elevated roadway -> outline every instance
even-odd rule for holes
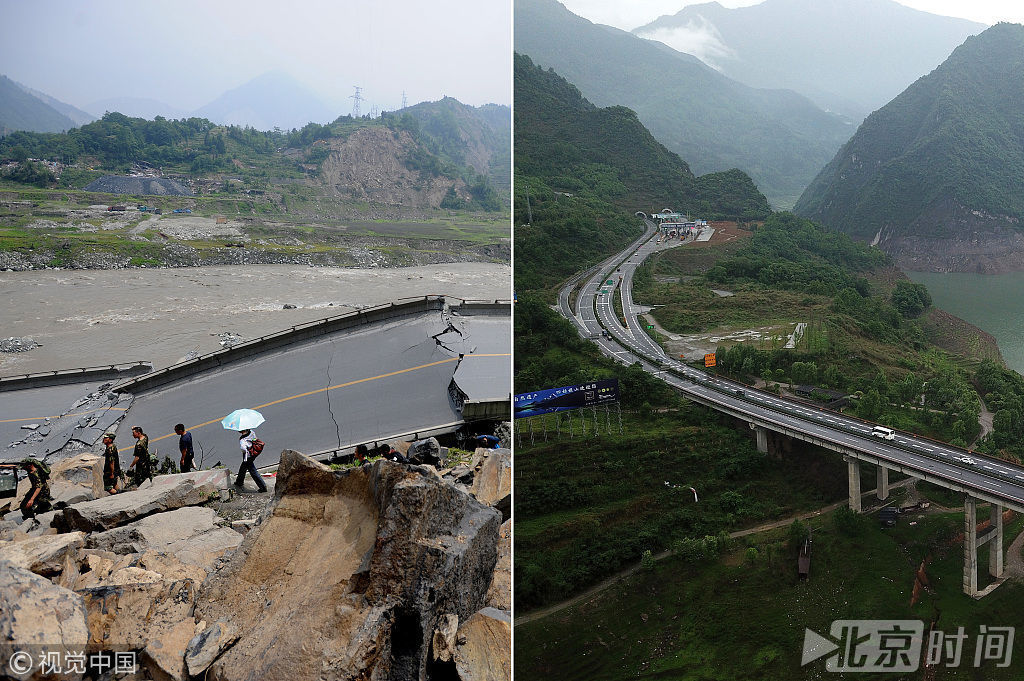
[[[877,465],[879,498],[888,496],[888,471],[895,470],[965,493],[969,509],[978,501],[992,502],[994,509],[1008,508],[1024,513],[1024,467],[973,453],[909,433],[897,431],[893,440],[884,440],[870,434],[875,424],[776,395],[693,368],[666,355],[662,348],[648,335],[637,318],[632,292],[633,276],[638,266],[652,253],[666,246],[657,242],[655,225],[647,220],[644,237],[577,280],[568,282],[559,293],[559,310],[574,323],[581,334],[599,345],[603,353],[626,365],[637,363],[695,401],[748,422],[756,434],[759,449],[766,450],[768,430],[806,441],[843,453],[848,463],[851,508],[860,511],[860,460]],[[974,523],[965,521],[965,533],[973,547],[994,539],[999,549],[993,552],[992,572],[1002,574],[1001,536],[990,535],[978,540]],[[965,592],[977,594],[976,569],[965,564]],[[625,318],[621,320],[614,310],[614,294],[618,289]],[[578,286],[575,309],[568,304]],[[976,462],[966,464],[965,457]]]

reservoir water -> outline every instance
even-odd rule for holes
[[[986,275],[971,273],[950,273],[906,272],[909,278],[926,286],[933,300],[933,305],[967,321],[994,336],[1004,359],[1009,367],[1024,375],[1024,272],[1016,272],[994,275]]]

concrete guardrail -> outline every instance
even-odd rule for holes
[[[139,377],[115,386],[113,391],[139,394],[212,369],[224,366],[299,342],[394,318],[443,309],[446,299],[442,296],[426,296],[408,302],[392,303],[364,309],[298,325],[227,348],[200,356]]]
[[[127,377],[144,375],[153,372],[152,363],[140,361],[131,363],[58,370],[52,371],[0,377],[0,392],[7,391],[77,383],[98,381],[102,382],[123,380]]]

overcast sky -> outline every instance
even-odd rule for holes
[[[511,104],[511,0],[0,0],[0,73],[82,109],[97,100],[127,96],[157,99],[189,112],[267,71],[287,72],[344,113],[351,111],[354,86],[362,86],[362,110],[399,108],[405,91],[409,105],[450,96],[470,105]]]
[[[707,0],[559,0],[572,12],[593,22],[610,25],[625,30],[631,30],[648,23],[663,15],[673,15],[688,5],[701,4]],[[991,25],[1001,21],[1024,23],[1024,0],[899,0],[899,4],[940,15],[964,18]],[[718,0],[721,5],[732,8],[759,4],[764,0]]]

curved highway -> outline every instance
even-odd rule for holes
[[[651,253],[668,247],[656,240],[657,227],[647,220],[644,236],[623,251],[566,284],[560,292],[559,307],[562,315],[573,321],[583,336],[597,343],[604,354],[627,365],[639,362],[645,370],[657,376],[696,401],[749,422],[752,427],[761,427],[851,454],[861,459],[926,479],[986,501],[994,501],[1024,513],[1024,467],[970,453],[975,465],[963,463],[967,451],[897,430],[895,439],[887,441],[871,436],[871,423],[788,399],[701,371],[669,357],[657,343],[646,334],[637,318],[632,295],[632,280],[636,269]],[[614,295],[617,288],[620,294],[626,325],[614,312]],[[569,305],[572,292],[588,273],[577,295],[575,312]]]

